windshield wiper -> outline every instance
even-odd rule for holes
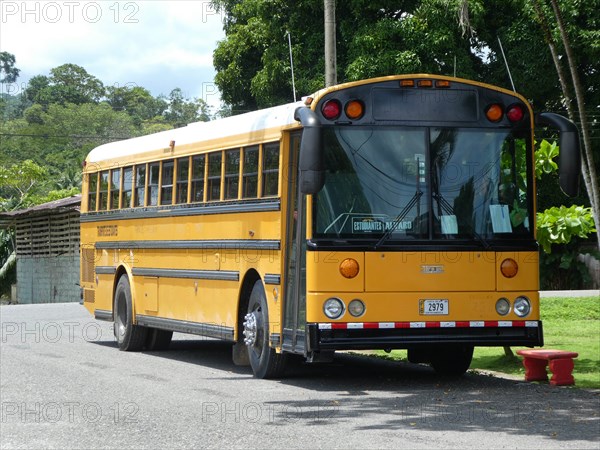
[[[433,192],[432,196],[438,203],[445,212],[450,214],[456,216],[456,215],[452,206],[439,192]],[[483,245],[484,249],[488,250],[491,249],[491,245],[479,234],[478,234],[473,227],[471,230],[473,237]]]
[[[394,220],[389,228],[385,232],[375,245],[373,249],[376,250],[380,247],[380,245],[390,238],[392,234],[403,220],[414,205],[415,206],[420,199],[423,194],[423,191],[417,191],[409,202]]]

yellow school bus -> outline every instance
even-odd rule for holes
[[[93,150],[85,160],[81,214],[81,282],[84,304],[97,319],[113,321],[120,350],[156,350],[168,347],[174,330],[231,341],[235,364],[250,365],[256,378],[281,377],[288,354],[303,355],[308,362],[328,361],[336,350],[367,349],[407,349],[410,362],[429,362],[441,374],[463,374],[469,367],[474,346],[543,346],[538,289],[538,249],[535,239],[535,196],[533,149],[533,123],[556,129],[561,138],[560,183],[565,193],[573,195],[578,189],[580,155],[577,128],[568,120],[551,112],[535,116],[525,97],[500,88],[458,78],[420,74],[384,77],[343,84],[321,90],[303,101],[104,145]]]

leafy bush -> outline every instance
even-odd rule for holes
[[[537,239],[543,251],[540,255],[540,287],[545,290],[580,289],[589,286],[592,281],[586,265],[577,258],[580,253],[589,253],[600,259],[600,253],[596,250],[586,251],[581,248],[589,234],[596,232],[591,208],[576,205],[569,206],[552,207],[537,213]],[[535,175],[538,180],[545,174],[553,174],[559,167],[553,160],[559,155],[559,146],[543,139],[535,153]]]
[[[585,207],[574,205],[568,208],[564,206],[550,208],[537,214],[537,237],[538,241],[545,253],[551,253],[552,248],[552,244],[568,244],[576,236],[585,239],[591,233],[595,232],[594,223],[590,207]]]

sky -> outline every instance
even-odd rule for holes
[[[138,85],[147,89],[155,96],[167,95],[178,86],[186,98],[202,98],[216,109],[220,103],[218,90],[214,83],[215,73],[212,62],[212,54],[219,40],[224,39],[221,13],[217,13],[207,0],[137,0],[133,1],[105,0],[88,1],[84,0],[46,1],[0,0],[0,50],[15,55],[17,68],[22,70],[16,84],[3,86],[4,92],[15,94],[24,88],[31,77],[38,75],[49,76],[51,69],[67,63],[79,65],[108,86]]]

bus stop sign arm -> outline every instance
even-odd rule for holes
[[[544,112],[537,115],[536,120],[536,125],[541,126],[548,126],[558,130],[560,132],[559,145],[559,180],[560,186],[564,193],[570,197],[574,197],[578,195],[579,187],[579,181],[581,173],[581,158],[579,137],[579,133],[575,124],[570,120],[560,115],[554,113]]]
[[[294,119],[300,121],[303,126],[303,133],[300,147],[299,164],[299,187],[301,192],[306,195],[318,193],[323,187],[325,180],[325,172],[322,145],[322,134],[321,125],[315,112],[307,107],[300,107],[295,110]]]

